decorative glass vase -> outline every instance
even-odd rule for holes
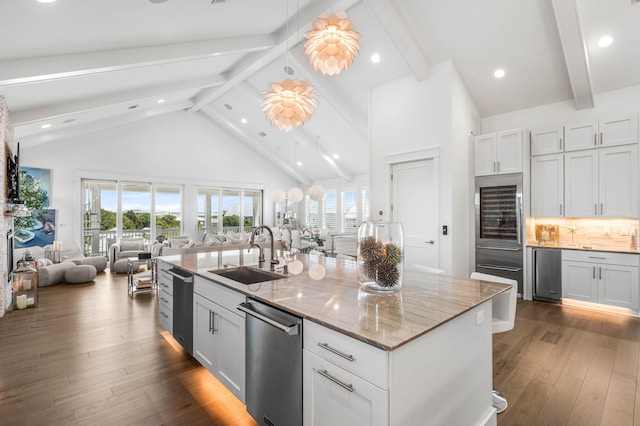
[[[358,230],[357,267],[359,281],[362,288],[382,292],[395,292],[401,290],[403,273],[403,232],[401,224],[397,222],[376,222],[366,221],[361,224]]]

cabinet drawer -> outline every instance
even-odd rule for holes
[[[376,385],[383,389],[388,389],[387,367],[388,363],[387,352],[383,350],[307,320],[303,320],[303,329],[304,348],[309,351],[341,367],[347,371]]]
[[[639,266],[640,262],[640,255],[632,254],[618,253],[591,251],[567,250],[562,250],[562,261],[572,261],[596,263],[602,263],[629,266]]]
[[[172,310],[173,308],[173,295],[169,293],[162,289],[158,292],[159,305],[164,305],[167,309]]]
[[[244,313],[235,309],[239,304],[245,302],[246,297],[242,294],[210,281],[197,276],[194,278],[194,292],[212,301],[236,314],[244,317]]]
[[[158,310],[158,317],[160,326],[168,331],[173,335],[173,311],[165,306],[161,303]]]
[[[159,289],[164,291],[171,295],[173,294],[173,281],[172,277],[165,274],[159,273],[158,276],[158,283]]]

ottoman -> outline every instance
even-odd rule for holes
[[[38,286],[43,287],[48,286],[59,283],[65,280],[65,275],[66,271],[76,267],[76,265],[72,262],[65,261],[57,264],[52,264],[44,266],[38,268]]]
[[[68,269],[65,273],[65,281],[69,284],[74,284],[90,282],[96,277],[97,273],[96,268],[92,265],[77,265],[72,268]]]
[[[128,273],[128,259],[119,259],[114,263],[112,272],[119,273]],[[139,270],[141,263],[140,261],[134,260],[133,263],[133,272],[137,272]]]
[[[93,257],[87,257],[69,260],[77,265],[90,265],[94,266],[97,272],[102,272],[106,269],[107,261],[106,257],[102,256],[97,256]]]

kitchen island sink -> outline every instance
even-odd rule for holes
[[[279,274],[256,269],[255,268],[243,266],[244,267],[240,267],[217,270],[210,270],[209,272],[229,279],[242,284],[252,284],[276,280],[286,278]]]

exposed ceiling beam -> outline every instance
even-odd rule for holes
[[[337,0],[326,6],[326,2],[314,1],[310,2],[309,5],[288,20],[292,23],[290,30],[290,34],[286,34],[286,25],[281,32],[282,33],[278,38],[280,41],[265,53],[259,56],[252,63],[246,63],[241,66],[236,67],[234,71],[229,75],[225,84],[220,87],[206,90],[196,98],[191,112],[195,112],[212,102],[231,90],[234,86],[250,77],[286,52],[288,48],[292,48],[294,46],[304,38],[304,33],[310,29],[315,18],[321,15],[327,15],[337,10],[346,10],[359,2],[361,0]]]
[[[352,174],[341,166],[333,159],[331,155],[324,151],[318,142],[302,128],[298,128],[295,132],[295,139],[306,146],[310,147],[315,150],[335,173],[349,183],[353,178]],[[241,82],[235,88],[235,90],[241,93],[246,97],[257,103],[261,103],[262,99],[258,92],[246,82]]]
[[[421,81],[429,77],[431,70],[431,65],[412,34],[409,31],[404,19],[401,14],[395,1],[389,0],[364,0],[364,2],[369,8],[378,21],[379,25],[383,28],[410,69],[417,81]]]
[[[335,86],[331,83],[330,78],[314,71],[311,65],[308,61],[300,61],[293,55],[289,55],[289,63],[300,73],[302,77],[315,87],[316,92],[319,94],[323,101],[330,105],[337,113],[341,115],[344,119],[364,141],[368,141],[368,126],[367,117],[363,117],[355,111],[356,109],[348,98],[345,98],[344,94],[333,89]]]
[[[48,142],[72,137],[126,124],[152,117],[172,112],[183,110],[191,106],[191,101],[187,100],[165,105],[151,109],[136,111],[111,117],[107,119],[74,125],[69,126],[63,129],[46,132],[20,138],[20,143],[25,146],[33,146]]]
[[[294,169],[281,161],[271,152],[262,145],[256,137],[250,135],[236,124],[218,114],[207,106],[198,111],[212,121],[229,131],[250,147],[254,151],[258,152],[262,157],[267,159],[272,162],[275,166],[282,169],[293,178],[302,184],[306,185],[310,185],[309,180]]]
[[[552,0],[556,23],[558,28],[567,68],[577,110],[595,107],[595,103],[591,84],[590,73],[587,50],[580,24],[577,2],[576,0]]]
[[[247,37],[172,44],[166,45],[103,51],[68,55],[0,61],[0,86],[35,83],[60,79],[164,64],[187,61],[230,54],[243,54],[270,49],[276,42],[275,35]]]
[[[180,92],[196,92],[204,88],[223,84],[224,80],[221,76],[213,76],[200,79],[182,82],[174,84],[142,90],[119,93],[104,97],[87,99],[79,101],[26,111],[18,111],[12,113],[12,122],[15,127],[53,118],[72,116],[100,109],[109,108],[118,105],[128,105],[150,99],[155,99],[160,96],[169,97]],[[189,97],[188,93],[185,97]]]

